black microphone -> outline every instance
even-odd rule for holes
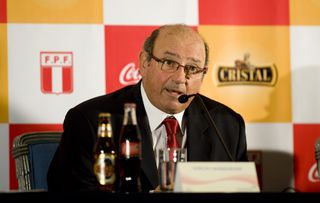
[[[199,99],[202,109],[205,111],[207,116],[209,120],[211,125],[215,130],[219,139],[223,146],[228,156],[231,161],[235,161],[234,160],[230,152],[230,151],[226,145],[226,144],[222,136],[211,116],[200,95],[196,94],[191,94],[189,95],[182,95],[178,97],[178,101],[181,103],[186,103],[190,97],[195,96]]]
[[[184,94],[185,95],[182,95],[178,97],[178,101],[181,103],[186,103],[190,97],[192,97],[196,95],[197,94],[192,94],[188,95]]]
[[[318,175],[318,179],[320,179],[320,138],[316,141],[315,146],[315,158],[317,163]]]

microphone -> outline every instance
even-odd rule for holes
[[[318,175],[318,179],[320,179],[320,138],[316,141],[315,146],[315,158],[317,163]]]
[[[189,98],[194,96],[197,94],[193,94],[187,95],[185,94],[180,96],[179,95],[178,100],[181,104],[182,102],[182,104],[187,102]]]
[[[198,100],[200,101],[201,107],[205,112],[209,120],[211,125],[215,130],[219,139],[223,146],[228,156],[231,161],[235,161],[234,160],[232,156],[230,151],[225,143],[225,142],[222,136],[211,116],[200,95],[195,94],[192,94],[188,95],[182,95],[178,97],[178,101],[181,103],[186,103],[190,97],[195,96],[197,96]],[[319,159],[320,157],[320,149],[319,151]],[[320,141],[319,143],[319,149],[320,147]]]

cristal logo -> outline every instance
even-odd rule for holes
[[[275,64],[264,65],[260,66],[256,66],[250,63],[249,58],[250,54],[245,54],[244,59],[242,60],[235,60],[234,66],[219,65],[216,74],[214,71],[212,77],[217,81],[217,85],[221,86],[224,85],[255,85],[274,86],[277,81],[277,75],[278,77],[277,70]]]
[[[138,69],[136,68],[135,63],[129,63],[124,67],[120,73],[119,80],[122,85],[127,85],[136,84],[141,78],[141,76]]]
[[[314,163],[310,169],[308,173],[308,180],[311,182],[319,182],[320,180],[318,177],[319,173],[318,175],[317,167],[317,163]]]

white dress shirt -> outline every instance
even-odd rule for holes
[[[157,164],[158,167],[157,153],[156,152],[160,149],[165,149],[167,146],[167,135],[165,127],[162,123],[165,118],[169,116],[174,116],[177,120],[178,122],[183,135],[181,146],[181,148],[184,148],[186,143],[186,129],[185,125],[183,121],[183,117],[184,111],[180,112],[181,113],[171,115],[164,112],[155,107],[149,100],[147,96],[144,88],[142,82],[141,84],[141,93],[143,102],[147,115],[150,127],[151,133],[152,131],[153,148]]]

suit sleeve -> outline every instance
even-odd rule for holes
[[[96,190],[96,180],[93,174],[92,165],[92,154],[93,148],[96,138],[96,132],[95,125],[89,122],[89,119],[84,116],[81,112],[71,109],[67,114],[64,121],[64,131],[62,135],[61,141],[56,153],[51,163],[48,174],[48,191],[70,191],[74,190],[76,191],[87,190]]]
[[[247,145],[246,138],[245,123],[241,115],[238,114],[239,128],[238,143],[236,155],[236,161],[248,161],[247,154]]]

